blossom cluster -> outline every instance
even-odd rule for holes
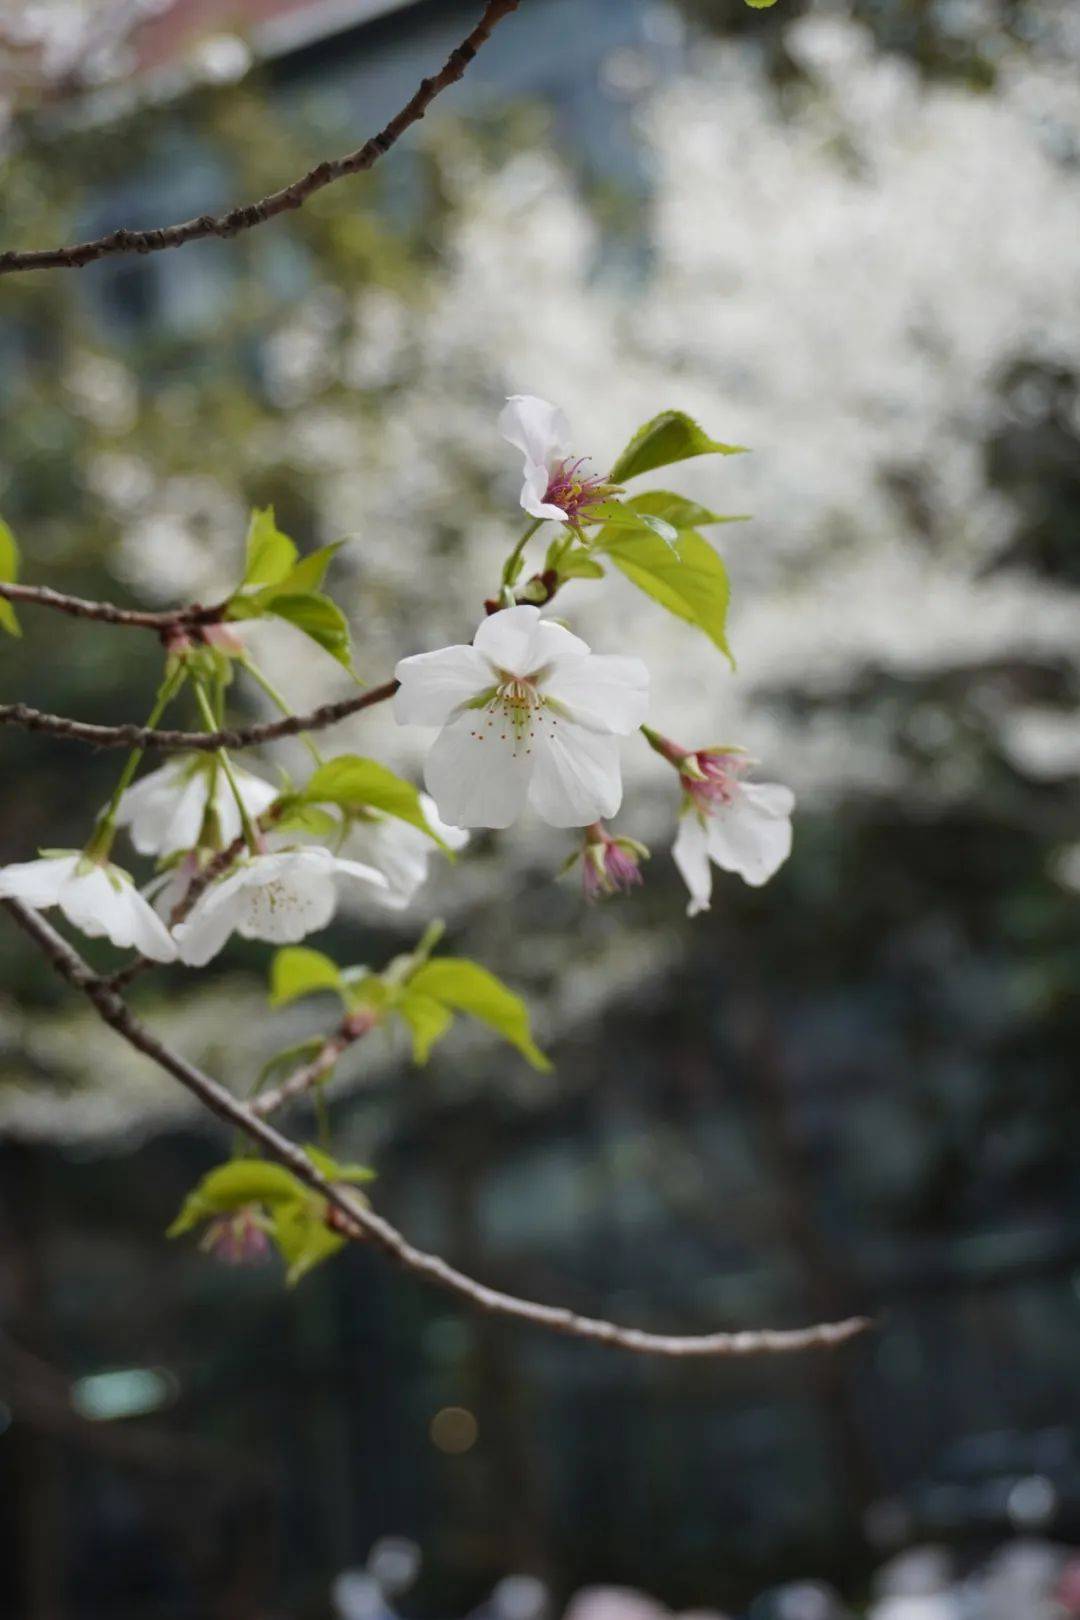
[[[710,907],[712,865],[760,886],[790,853],[793,795],[785,787],[746,780],[749,762],[736,747],[684,747],[649,727],[650,674],[639,656],[593,649],[545,609],[564,584],[601,577],[612,564],[660,604],[701,629],[725,651],[726,578],[718,556],[696,530],[718,518],[679,496],[658,490],[624,501],[625,483],[642,473],[697,455],[733,452],[678,412],[665,412],[641,429],[607,474],[595,475],[575,449],[565,416],[546,401],[523,395],[510,398],[499,421],[503,435],[525,458],[520,504],[531,521],[507,560],[499,590],[471,641],[405,657],[396,665],[393,709],[398,725],[433,729],[421,793],[376,763],[347,757],[325,762],[307,739],[319,766],[305,788],[274,783],[233,763],[224,749],[183,756],[133,782],[141,754],[134,753],[84,850],[52,851],[0,870],[0,894],[38,910],[56,906],[77,929],[158,961],[203,966],[234,936],[293,945],[331,923],[341,894],[352,891],[377,906],[408,907],[425,879],[433,851],[460,852],[474,829],[504,829],[529,810],[556,829],[582,829],[577,856],[587,899],[640,885],[645,845],[604,825],[621,810],[623,741],[638,733],[676,772],[680,797],[673,855],[689,891],[691,916]],[[335,547],[301,560],[266,512],[253,518],[245,577],[218,623],[180,629],[165,639],[166,673],[153,719],[190,681],[209,730],[220,723],[233,660],[287,707],[247,654],[242,621],[267,614],[285,617],[346,664],[349,634],[338,608],[317,590]],[[143,890],[110,856],[117,831],[125,830],[136,852],[158,862],[158,874]],[[528,543],[544,524],[557,526],[540,570],[522,580]]]

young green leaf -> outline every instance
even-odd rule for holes
[[[272,1236],[286,1264],[286,1284],[293,1287],[314,1267],[340,1250],[346,1239],[327,1225],[325,1202],[309,1200],[276,1206],[273,1211]]]
[[[340,755],[317,768],[303,790],[302,797],[308,803],[330,803],[351,812],[373,809],[406,821],[434,839],[434,835],[425,817],[418,789],[377,761],[354,755]]]
[[[292,595],[286,594],[276,595],[268,602],[265,611],[289,622],[314,641],[352,673],[351,644],[348,624],[340,608],[328,597],[315,591],[302,594]]]
[[[669,410],[660,413],[637,431],[612,468],[610,476],[613,483],[620,484],[650,470],[707,454],[739,454],[745,447],[730,445],[711,439],[695,421],[683,412]]]
[[[676,616],[700,628],[734,664],[726,638],[726,620],[730,591],[727,573],[721,559],[705,539],[692,528],[681,531],[673,548],[649,532],[604,531],[595,543],[636,586]]]
[[[19,549],[14,536],[8,525],[0,518],[0,582],[15,583],[18,577],[20,558]],[[21,636],[21,630],[15,610],[11,603],[4,598],[0,598],[0,627],[13,636]]]
[[[409,1026],[412,1038],[413,1059],[418,1066],[425,1064],[432,1048],[452,1024],[453,1012],[440,1002],[409,987],[401,995],[394,1008]]]
[[[272,960],[270,972],[270,1004],[274,1007],[281,1007],[300,997],[322,990],[333,990],[344,998],[347,987],[339,968],[329,957],[314,949],[298,946],[283,948],[277,951]]]
[[[327,1179],[333,1182],[354,1185],[365,1183],[375,1179],[377,1173],[368,1167],[356,1164],[341,1164],[326,1152],[312,1145],[307,1145],[303,1150],[316,1169]]]
[[[670,544],[677,539],[677,529],[663,517],[655,515],[643,509],[634,509],[628,504],[612,500],[593,507],[589,512],[589,521],[601,521],[608,528],[638,529],[645,527]]]
[[[663,490],[652,490],[632,497],[624,503],[624,507],[636,514],[647,514],[664,520],[677,531],[728,522],[745,521],[742,516],[730,516],[718,514],[677,493]]]
[[[452,1010],[469,1014],[493,1029],[517,1049],[533,1067],[543,1072],[549,1071],[552,1065],[532,1039],[528,1013],[524,1002],[486,969],[467,959],[440,958],[423,964],[408,980],[407,993],[428,997]]]
[[[277,529],[273,506],[252,511],[247,537],[245,569],[241,589],[280,584],[287,577],[297,562],[298,552],[294,543]]]
[[[167,1237],[177,1237],[210,1218],[242,1208],[251,1203],[261,1203],[273,1206],[303,1197],[304,1189],[294,1176],[281,1166],[256,1159],[235,1159],[210,1171],[188,1195],[178,1215],[167,1230]]]
[[[281,582],[282,594],[305,594],[319,590],[330,563],[345,541],[335,541],[304,556]]]

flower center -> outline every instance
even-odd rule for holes
[[[587,465],[587,458],[580,458],[576,461],[562,460],[553,465],[544,499],[546,503],[555,505],[562,509],[571,521],[576,521],[585,509],[606,499],[610,488],[602,476],[585,474],[582,470]]]
[[[540,692],[534,678],[517,676],[500,671],[500,683],[478,710],[477,723],[469,735],[479,741],[494,741],[510,744],[514,754],[531,755],[539,731],[546,725],[555,726],[558,722],[551,711],[555,706]]]

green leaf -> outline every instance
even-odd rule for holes
[[[327,596],[314,592],[295,595],[275,595],[267,606],[266,611],[291,623],[314,641],[351,672],[351,644],[348,624],[340,608]]]
[[[595,547],[603,551],[632,583],[678,617],[700,628],[733,664],[725,629],[730,590],[726,567],[709,543],[692,528],[680,532],[674,548],[647,531],[601,533]]]
[[[425,1064],[433,1046],[449,1028],[453,1020],[453,1011],[430,996],[416,991],[410,987],[400,996],[395,1009],[407,1023],[411,1032],[414,1063],[421,1065]]]
[[[305,594],[319,590],[328,566],[345,541],[337,541],[320,548],[302,558],[281,583],[282,594]]]
[[[740,516],[728,516],[717,514],[695,502],[671,491],[653,490],[634,496],[624,505],[636,514],[647,514],[663,519],[677,530],[700,527],[715,524],[746,520]]]
[[[467,959],[441,958],[424,964],[409,979],[407,989],[410,994],[426,996],[448,1008],[471,1015],[500,1034],[521,1053],[534,1068],[547,1073],[552,1065],[532,1040],[528,1013],[524,1002],[486,969]]]
[[[304,1196],[302,1184],[284,1167],[258,1159],[236,1159],[214,1169],[205,1176],[187,1197],[178,1215],[167,1230],[167,1236],[171,1238],[181,1235],[207,1219],[242,1208],[251,1203],[262,1203],[274,1206]]]
[[[296,802],[285,811],[275,816],[274,823],[275,831],[302,831],[318,839],[331,840],[342,832],[341,821],[317,806]]]
[[[247,537],[245,570],[241,588],[278,585],[288,576],[297,562],[298,553],[295,544],[277,529],[273,506],[262,509],[252,511]]]
[[[776,4],[776,0],[745,0],[745,3],[753,9],[767,9]]]
[[[327,1225],[325,1200],[317,1203],[311,1201],[280,1205],[274,1208],[272,1236],[286,1264],[286,1283],[292,1287],[316,1266],[340,1250],[346,1239]]]
[[[620,484],[650,470],[702,455],[714,453],[726,455],[740,453],[744,447],[727,444],[711,439],[697,423],[685,413],[669,410],[660,413],[638,430],[618,459],[610,474],[613,483]]]
[[[435,837],[426,819],[417,788],[375,760],[353,755],[340,755],[317,768],[302,791],[302,798],[309,803],[333,803],[348,812],[374,809],[407,822],[431,837]]]
[[[18,577],[20,560],[19,548],[12,532],[7,524],[0,518],[0,582],[15,583]],[[4,598],[0,598],[0,627],[15,637],[21,636],[21,628],[13,605]]]
[[[341,1164],[326,1152],[308,1144],[303,1150],[316,1169],[327,1179],[333,1182],[354,1185],[368,1182],[376,1178],[376,1172],[369,1167],[355,1164]]]
[[[589,521],[602,521],[606,527],[635,529],[646,528],[671,545],[677,538],[677,529],[663,517],[654,515],[645,510],[635,510],[619,501],[610,501],[590,509]]]
[[[299,946],[283,948],[276,952],[271,964],[270,975],[270,1004],[274,1007],[283,1006],[300,997],[322,990],[333,990],[344,998],[347,987],[339,968],[329,957],[314,949]]]

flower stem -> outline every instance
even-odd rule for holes
[[[143,748],[135,748],[129,754],[106,807],[98,817],[86,849],[87,855],[97,859],[107,859],[115,833],[115,819],[121,798],[131,783],[145,752]],[[146,720],[146,725],[149,729],[155,726],[169,704],[182,687],[187,674],[185,666],[180,663],[167,671],[158,689],[153,706]]]
[[[245,841],[252,854],[258,854],[260,846],[259,837],[245,805],[227,751],[223,748],[216,752],[237,808]],[[218,730],[216,717],[202,681],[196,679],[195,688],[197,701],[208,730]]]
[[[503,588],[511,588],[520,574],[524,552],[527,543],[542,525],[543,519],[535,519],[526,528],[504,565],[501,582]]]
[[[295,712],[284,697],[246,651],[239,661],[241,666],[250,675],[283,715],[292,716]],[[317,765],[324,764],[324,757],[308,732],[302,731],[298,734],[301,741]]]

